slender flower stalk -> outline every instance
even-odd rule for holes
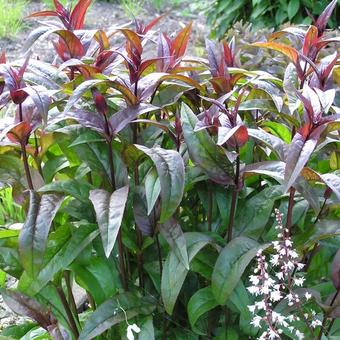
[[[275,213],[277,224],[276,228],[278,231],[278,241],[273,241],[272,244],[274,251],[269,260],[260,249],[257,254],[257,265],[253,274],[249,278],[252,285],[246,289],[254,296],[262,298],[247,308],[254,314],[251,324],[255,327],[259,328],[263,331],[258,339],[281,339],[284,330],[288,330],[290,333],[295,335],[296,339],[305,339],[305,335],[302,330],[297,329],[296,322],[303,321],[309,333],[310,339],[314,339],[314,329],[321,325],[321,321],[317,319],[314,311],[307,313],[303,310],[302,302],[306,302],[311,299],[312,295],[308,292],[303,295],[295,293],[295,288],[302,287],[305,279],[301,274],[298,276],[291,275],[295,271],[301,271],[305,265],[298,261],[299,255],[293,247],[293,243],[291,239],[289,229],[283,226],[282,215],[276,208]],[[279,303],[285,301],[289,308],[293,308],[298,312],[285,315],[275,310],[275,306]]]

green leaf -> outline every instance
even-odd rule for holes
[[[97,305],[101,304],[115,293],[120,286],[119,276],[118,272],[114,266],[110,265],[110,261],[104,257],[99,257],[91,257],[90,262],[85,264],[77,263],[81,261],[75,261],[71,266],[72,271],[75,273],[75,279],[79,285],[91,293]],[[118,288],[117,283],[119,286]]]
[[[189,319],[190,324],[195,333],[202,335],[207,335],[201,331],[196,327],[196,323],[199,318],[210,310],[218,306],[218,304],[212,292],[211,285],[197,291],[190,299],[187,306],[188,313]]]
[[[267,130],[281,139],[286,143],[290,143],[291,141],[291,133],[288,128],[284,125],[280,123],[269,121],[267,121],[260,125],[263,127],[267,128]]]
[[[53,192],[62,193],[66,195],[69,195],[83,202],[88,202],[89,192],[94,187],[84,180],[79,180],[72,179],[68,180],[61,181],[61,180],[49,183],[40,188],[38,192]]]
[[[290,21],[297,13],[299,9],[300,5],[300,0],[290,0],[288,6],[287,10],[288,14],[288,17]]]
[[[95,209],[98,224],[102,240],[105,254],[108,258],[113,248],[120,228],[124,213],[125,207],[127,200],[129,189],[128,185],[118,189],[111,194],[103,189],[95,189],[90,192],[90,199]]]
[[[156,301],[151,298],[143,296],[139,296],[136,294],[131,292],[127,292],[111,298],[97,308],[89,317],[86,321],[82,330],[79,336],[79,340],[89,340],[94,338],[113,326],[123,321],[124,322],[138,315],[150,315],[156,306]]]
[[[148,173],[146,176],[145,181],[145,189],[147,204],[147,213],[149,216],[158,198],[161,191],[160,182],[156,169],[157,168],[152,168]]]
[[[181,263],[182,263],[187,270],[189,270],[189,261],[187,251],[185,238],[182,230],[180,226],[174,218],[171,218],[163,224],[159,224],[160,231],[163,236],[169,244]]]
[[[99,231],[94,229],[94,225],[87,224],[81,226],[75,230],[71,237],[68,235],[64,236],[65,230],[61,229],[61,233],[52,243],[46,254],[47,257],[50,251],[50,255],[44,263],[43,267],[37,277],[33,278],[23,275],[19,282],[19,289],[24,292],[31,295],[38,293],[42,288],[46,286],[48,282],[52,280],[55,274],[62,270],[67,268],[81,253],[84,249],[90,243],[99,235]],[[65,241],[68,237],[69,241]]]
[[[194,130],[198,120],[196,116],[186,104],[183,104],[181,108],[181,118],[183,126],[183,132],[185,140],[191,160],[197,165],[213,180],[218,183],[225,184],[233,184],[233,175],[234,171],[232,165],[227,158],[223,151],[222,147],[217,146],[210,137],[207,131],[203,130],[195,132]]]
[[[185,267],[179,260],[174,251],[170,251],[168,255],[163,267],[163,270],[161,282],[161,293],[163,302],[166,310],[168,314],[172,314],[173,309],[177,299],[179,293],[183,284],[188,271]],[[194,232],[189,233],[185,233],[189,259],[189,264],[197,253],[205,246],[210,243],[212,243],[212,238],[202,233]]]
[[[31,190],[30,193],[30,204],[27,218],[21,231],[19,238],[19,252],[21,261],[24,268],[30,277],[37,277],[43,263],[43,258],[45,251],[49,230],[55,215],[63,200],[63,197],[55,194],[48,194],[40,196],[39,194]]]
[[[216,262],[212,277],[212,291],[216,299],[220,305],[224,305],[231,295],[239,282],[243,273],[250,262],[254,257],[259,249],[264,248],[264,245],[260,245],[255,241],[246,237],[237,237],[230,242],[221,252]]]
[[[272,212],[275,201],[282,196],[283,192],[282,190],[282,186],[275,185],[266,188],[259,193],[250,198],[246,200],[243,206],[238,207],[235,220],[235,226],[234,235],[241,236],[248,236],[254,239],[258,239],[261,235],[261,234],[269,219]]]
[[[136,145],[136,147],[150,157],[155,164],[160,181],[162,205],[161,206],[161,210],[160,223],[162,223],[169,219],[174,213],[181,202],[184,190],[185,179],[184,164],[181,155],[177,152],[172,150],[168,150],[157,147],[150,149],[141,145]]]

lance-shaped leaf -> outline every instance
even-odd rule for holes
[[[82,332],[80,333],[79,340],[89,340],[94,338],[113,326],[121,322],[125,322],[130,319],[138,315],[150,315],[156,306],[156,302],[152,297],[140,296],[132,292],[126,292],[119,295],[114,296],[101,305],[89,316],[84,325]]]
[[[184,190],[185,176],[184,163],[180,154],[173,150],[168,150],[157,147],[150,149],[141,145],[136,145],[136,147],[150,157],[155,164],[160,181],[162,205],[161,206],[161,210],[160,223],[162,223],[169,219],[174,213],[181,202]]]
[[[158,110],[159,108],[155,106],[150,104],[141,103],[135,106],[129,106],[126,108],[119,111],[113,115],[110,119],[110,124],[112,128],[114,134],[118,133],[123,129],[131,122],[136,119],[139,115],[153,111]]]
[[[18,314],[22,316],[28,317],[34,320],[43,328],[47,330],[49,326],[53,323],[53,318],[48,310],[43,306],[33,299],[21,293],[12,290],[2,289],[0,291],[5,303],[9,306],[11,310]]]
[[[62,196],[54,194],[46,194],[41,196],[37,193],[31,190],[30,193],[30,203],[27,217],[19,237],[19,251],[22,264],[29,276],[33,277],[37,276],[43,263],[43,257],[46,247],[48,235],[53,219],[63,200]]]
[[[233,177],[233,167],[225,155],[222,149],[215,144],[210,137],[207,131],[203,130],[195,132],[195,127],[199,120],[187,105],[183,103],[181,110],[181,118],[183,126],[183,131],[184,137],[189,153],[191,160],[197,165],[214,181],[221,184],[232,184],[233,182],[232,175]]]
[[[80,227],[75,229],[71,235],[68,228],[59,227],[55,233],[51,235],[47,251],[45,253],[43,266],[38,276],[28,278],[25,272],[21,277],[18,286],[19,290],[27,294],[34,295],[41,291],[53,278],[58,272],[67,268],[82,252],[99,234],[99,232],[94,224],[81,224]]]
[[[162,274],[161,285],[161,292],[162,298],[165,308],[168,314],[172,314],[173,309],[182,286],[187,275],[188,271],[185,267],[180,261],[176,255],[174,251],[170,251],[164,265]],[[202,233],[193,232],[183,234],[185,235],[188,252],[189,260],[189,264],[199,251],[205,246],[210,243],[212,243],[212,238]]]
[[[287,155],[285,171],[284,182],[285,186],[284,191],[285,192],[292,186],[306,164],[307,163],[317,144],[320,133],[323,127],[321,126],[314,132],[308,137],[304,137],[303,132],[297,132],[294,137],[287,152]]]
[[[118,189],[111,194],[103,189],[98,189],[90,191],[90,195],[89,197],[94,207],[102,241],[105,253],[108,258],[114,246],[121,224],[127,200],[129,190],[129,186],[125,186],[119,189]]]
[[[261,42],[253,43],[252,46],[270,49],[273,50],[280,52],[287,56],[294,64],[296,64],[298,60],[298,53],[296,49],[292,47],[278,43],[272,41],[270,42]]]
[[[187,250],[186,245],[186,241],[181,227],[173,217],[163,224],[160,224],[159,228],[161,233],[166,240],[169,244],[171,248],[178,258],[179,260],[184,266],[189,271],[189,262]]]
[[[260,245],[255,241],[249,238],[243,237],[237,237],[230,242],[221,252],[216,262],[212,276],[212,291],[219,304],[224,305],[238,284],[244,271],[259,249],[264,248],[264,245]]]
[[[210,310],[218,306],[218,304],[212,292],[211,285],[201,289],[196,292],[190,299],[187,306],[189,321],[192,328],[196,333],[205,336],[203,335],[207,335],[201,331],[196,325],[196,323],[199,319],[199,318]]]

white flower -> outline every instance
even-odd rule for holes
[[[312,295],[310,293],[306,292],[305,295],[306,300],[309,301],[307,300],[311,299]]]
[[[251,287],[247,287],[247,289],[250,293],[250,294],[254,295],[258,295],[260,290],[259,287],[253,286],[249,286]]]
[[[259,278],[259,276],[251,275],[250,275],[249,279],[253,285],[258,285],[260,281]]]
[[[250,322],[253,326],[257,328],[261,328],[261,325],[260,325],[262,318],[259,316],[255,316],[251,322]]]
[[[276,301],[280,301],[282,298],[281,292],[279,290],[275,290],[270,293],[270,297],[271,301],[276,302]]]
[[[261,309],[265,310],[266,307],[265,302],[266,301],[258,301],[260,302],[256,302],[255,305],[258,310],[262,310]]]
[[[320,320],[316,319],[317,320],[313,320],[311,323],[311,327],[314,328],[318,326],[321,326],[322,324]]]
[[[300,278],[296,278],[294,279],[294,283],[297,287],[298,286],[302,287],[303,285],[304,280],[305,282],[305,278],[303,277],[298,277]]]
[[[254,313],[256,309],[256,305],[249,305],[247,306],[250,312],[253,313]]]
[[[295,330],[295,334],[298,340],[303,340],[304,338],[303,332],[302,334],[299,330]]]
[[[141,331],[139,327],[135,324],[131,324],[133,325],[128,325],[127,329],[127,333],[126,335],[128,340],[134,340],[134,336],[133,332],[138,333]]]

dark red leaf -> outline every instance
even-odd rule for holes
[[[8,139],[12,142],[22,144],[27,144],[27,141],[30,134],[32,130],[31,127],[30,123],[26,121],[24,121],[17,124],[8,131],[7,134]]]
[[[46,10],[45,11],[41,11],[30,14],[27,18],[40,17],[48,17],[52,16],[54,17],[58,16],[58,13],[56,11]]]
[[[192,23],[189,23],[184,29],[180,31],[174,40],[172,44],[172,48],[171,51],[174,55],[176,59],[181,58],[184,54],[186,50],[188,42],[192,29]]]
[[[327,23],[337,3],[337,0],[332,0],[329,4],[320,15],[317,20],[316,23],[316,25],[319,31],[319,36],[322,35],[322,34],[325,29],[327,25]]]
[[[61,39],[59,42],[55,44],[55,46],[59,55],[63,61],[65,61],[71,58],[78,58],[82,57],[85,53],[84,48],[80,40],[75,34],[70,31],[66,30],[59,30],[55,32],[55,33],[59,35]]]
[[[71,26],[74,30],[78,30],[83,28],[86,13],[89,7],[92,2],[92,0],[79,0],[77,4],[72,11],[70,18],[70,22]]]
[[[6,53],[7,52],[3,51],[0,56],[0,64],[6,64]]]
[[[145,34],[160,21],[165,15],[165,14],[162,15],[154,19],[147,25],[145,27],[143,30],[142,34]]]
[[[170,56],[171,42],[166,36],[164,33],[160,33],[158,39],[158,45],[157,43],[158,48],[158,52],[157,71],[162,72],[167,72],[169,68],[170,64]]]
[[[317,40],[318,40],[318,30],[316,26],[311,25],[308,30],[305,36],[302,52],[305,56],[309,56],[309,53],[312,48]]]

